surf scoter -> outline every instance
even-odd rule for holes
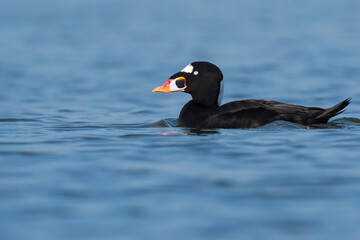
[[[276,101],[263,99],[252,99],[230,102],[220,106],[223,94],[223,75],[220,69],[215,65],[209,62],[199,61],[187,65],[184,69],[170,77],[163,85],[153,89],[153,92],[185,92],[191,94],[192,98],[182,109],[179,116],[179,122],[181,126],[196,128],[252,128],[264,125],[272,122],[276,120],[283,120],[307,126],[315,124],[323,124],[327,123],[329,119],[343,112],[345,107],[350,103],[351,97],[330,108],[307,107],[298,105],[294,105]]]

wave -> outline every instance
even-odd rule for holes
[[[351,128],[360,127],[360,119],[352,117],[344,117],[342,118],[336,119],[331,121],[326,124],[321,124],[311,125],[310,128],[320,129],[329,128]],[[285,121],[276,121],[253,129],[264,129],[268,130],[273,129],[302,129],[307,128],[307,126]],[[178,119],[174,118],[166,118],[168,119],[163,119],[154,123],[148,124],[143,125],[143,127],[181,127],[179,124]]]

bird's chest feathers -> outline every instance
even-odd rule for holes
[[[181,126],[188,127],[198,127],[205,120],[209,117],[216,112],[217,106],[209,107],[210,106],[205,106],[198,104],[193,101],[189,101],[182,109],[179,116],[179,121]]]

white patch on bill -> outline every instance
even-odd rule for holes
[[[220,82],[220,86],[218,98],[218,102],[217,100],[219,107],[220,105],[223,97],[224,87],[223,80],[221,81]]]
[[[192,72],[194,68],[190,63],[189,65],[188,65],[182,70],[180,71],[183,72],[188,73],[192,73]]]

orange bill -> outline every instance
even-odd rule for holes
[[[164,84],[160,86],[153,89],[152,92],[171,92],[170,88],[170,84],[172,80],[173,79],[168,79]]]

